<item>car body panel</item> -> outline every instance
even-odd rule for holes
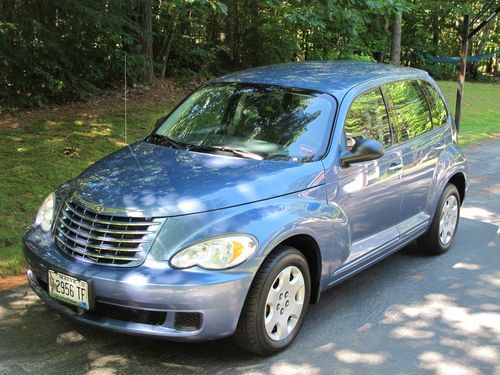
[[[50,238],[41,238],[40,232],[33,228],[29,228],[24,237],[24,251],[28,266],[28,280],[34,291],[45,301],[62,313],[79,321],[121,332],[168,337],[173,340],[181,339],[185,341],[202,341],[224,337],[234,332],[242,306],[255,271],[256,263],[260,263],[261,259],[255,258],[236,270],[215,273],[198,269],[184,270],[176,270],[168,267],[168,263],[146,262],[138,267],[120,269],[74,261],[74,258],[64,255],[56,248]],[[91,286],[96,302],[109,305],[150,310],[160,310],[168,313],[196,311],[204,315],[204,324],[200,330],[192,331],[180,331],[168,326],[168,322],[161,326],[138,324],[93,315],[92,312],[77,311],[51,298],[41,284],[47,282],[48,269],[69,275],[76,278],[86,280]],[[197,301],[193,307],[192,301]]]
[[[362,63],[350,61],[305,61],[307,62],[277,64],[269,66],[259,67],[228,74],[214,79],[209,82],[214,83],[230,82],[264,84],[305,89],[328,93],[340,99],[355,86],[369,82],[375,82],[379,80],[388,80],[401,79],[423,73],[422,71],[414,69],[392,65],[372,63]]]
[[[324,172],[321,162],[300,163],[292,162],[257,160],[179,150],[139,141],[102,159],[83,172],[75,181],[75,193],[79,198],[121,211],[138,212],[143,216],[161,217],[185,215],[230,207],[267,199],[307,189],[318,184],[318,176]]]

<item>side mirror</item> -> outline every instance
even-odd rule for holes
[[[383,145],[379,142],[375,140],[371,139],[359,139],[354,145],[351,151],[346,151],[342,153],[340,158],[341,166],[347,166],[351,164],[356,163],[373,160],[377,159],[384,155],[385,151]]]

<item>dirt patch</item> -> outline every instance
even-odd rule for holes
[[[0,132],[11,129],[15,129],[21,126],[42,120],[47,121],[51,124],[57,125],[57,120],[75,117],[83,119],[91,119],[97,116],[106,114],[113,110],[124,108],[124,94],[123,90],[104,91],[90,100],[84,101],[72,102],[60,105],[54,105],[32,110],[21,110],[7,114],[0,115]],[[170,80],[163,80],[157,82],[151,86],[137,85],[128,89],[127,98],[127,108],[132,111],[139,108],[163,105],[168,103],[175,104],[190,92],[203,83],[203,81],[195,81],[188,84],[183,84]]]
[[[0,291],[2,291],[18,287],[27,284],[27,280],[25,275],[24,274],[13,276],[1,277],[0,280]]]

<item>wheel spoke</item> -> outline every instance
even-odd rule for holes
[[[290,281],[291,271],[292,271],[291,267],[288,267],[280,273],[282,281],[283,281],[283,291],[285,291],[289,290],[290,286]]]
[[[291,304],[289,309],[288,310],[288,316],[294,315],[295,317],[299,318],[303,307],[303,302],[296,302]]]
[[[278,303],[279,295],[279,290],[276,290],[271,287],[271,289],[270,289],[266,300],[266,304],[275,304],[277,301]]]
[[[277,313],[275,309],[272,309],[272,310],[268,318],[269,319],[265,319],[265,323],[266,329],[268,333],[273,331],[274,328],[279,319],[279,313]]]

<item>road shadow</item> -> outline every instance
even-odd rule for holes
[[[497,237],[498,226],[481,221],[462,218],[455,243],[448,253],[437,257],[421,256],[417,245],[413,243],[399,252],[323,294],[320,302],[312,307],[296,343],[284,353],[268,358],[257,357],[239,350],[230,339],[198,344],[173,343],[156,339],[128,336],[81,325],[55,313],[25,287],[0,293],[0,373],[54,373],[97,374],[134,373],[211,373],[263,374],[374,373],[441,373],[466,374],[493,373],[499,360],[500,328],[499,288],[500,278]]]

